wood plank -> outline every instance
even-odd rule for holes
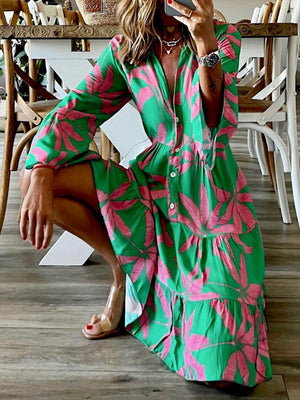
[[[300,398],[300,381],[299,377],[292,375],[285,375],[284,378],[285,383],[289,400],[299,400]]]
[[[1,381],[1,390],[5,399],[28,400],[37,399],[58,400],[80,400],[84,399],[119,400],[211,400],[232,400],[237,398],[193,382],[185,382],[183,378],[165,371],[155,371],[144,374],[140,372],[133,373],[129,372],[121,373],[117,371],[104,372],[100,374],[97,370],[93,371],[51,371],[51,375],[44,371],[12,371],[4,369],[0,369]],[[285,390],[282,376],[278,375],[271,380],[261,385],[249,396],[242,397],[243,399],[262,400],[288,400]]]
[[[84,268],[54,267],[41,268],[37,266],[42,254],[20,239],[16,219],[19,206],[18,173],[14,172],[12,176],[8,207],[0,242],[0,399],[31,400],[49,399],[68,400],[86,399],[123,400],[130,398],[134,400],[194,400],[209,399],[224,400],[237,398],[205,388],[198,384],[188,382],[167,370],[163,363],[135,339],[127,334],[101,341],[89,342],[81,335],[81,328],[95,311],[102,308],[105,303],[111,280],[110,268],[95,253]],[[259,386],[249,398],[269,400],[299,400],[300,355],[299,351],[300,331],[299,313],[300,245],[300,233],[293,208],[289,175],[286,176],[293,221],[292,225],[284,225],[268,177],[262,177],[256,160],[249,158],[245,132],[238,132],[231,140],[233,151],[247,178],[253,197],[262,232],[267,263],[266,272],[267,305],[266,311],[270,329],[269,340],[274,378]],[[3,133],[0,137],[0,150],[3,143]],[[61,231],[55,227],[55,237]],[[298,95],[298,115],[300,102]]]
[[[117,25],[110,25],[102,24],[100,25],[63,25],[47,26],[35,25],[37,26],[19,25],[13,26],[9,25],[0,27],[0,38],[5,39],[21,38],[26,39],[60,39],[73,38],[98,39],[111,38],[121,31]],[[297,36],[297,24],[287,23],[274,23],[262,24],[240,23],[236,25],[242,37],[280,37]]]
[[[275,297],[273,298],[267,297],[266,302],[266,313],[267,319],[269,323],[273,322],[282,323],[283,327],[287,323],[300,323],[300,298],[280,298]]]
[[[300,333],[300,323],[279,323],[269,322],[269,330],[268,335],[271,358],[273,370],[273,373],[278,374],[280,370],[280,374],[287,374],[298,375],[298,380],[300,373],[300,349],[299,345]]]
[[[287,278],[282,277],[278,278],[268,278],[265,280],[267,288],[267,297],[270,298],[300,298],[300,280],[295,278]]]

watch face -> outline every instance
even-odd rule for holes
[[[218,54],[214,53],[209,54],[206,58],[206,65],[209,67],[213,67],[218,63],[220,59]]]

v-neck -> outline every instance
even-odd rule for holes
[[[153,50],[151,60],[157,78],[162,95],[165,101],[169,106],[172,111],[174,110],[174,102],[173,102],[177,87],[178,83],[178,72],[182,64],[183,55],[186,51],[187,45],[183,45],[181,49],[178,60],[177,66],[175,72],[174,81],[175,81],[173,93],[170,93],[165,73],[161,63]],[[160,85],[162,81],[163,85]]]

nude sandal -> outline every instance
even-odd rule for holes
[[[124,307],[125,295],[125,289],[118,289],[114,283],[111,287],[110,291],[106,305],[105,309],[114,309],[114,321],[111,321],[108,317],[104,312],[100,314],[94,314],[89,322],[82,330],[84,336],[89,339],[100,339],[104,337],[112,335],[122,330],[122,316]]]

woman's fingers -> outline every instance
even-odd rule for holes
[[[53,220],[48,219],[45,224],[44,229],[44,239],[42,245],[42,246],[44,249],[48,247],[50,243],[52,237],[53,231]]]
[[[41,248],[44,240],[44,221],[42,217],[40,215],[37,219],[35,230],[35,244],[36,248],[39,249]],[[32,243],[33,244],[34,246],[34,243]]]
[[[53,229],[53,216],[52,203],[47,201],[41,207],[37,208],[33,208],[27,207],[27,198],[25,198],[23,204],[21,212],[20,225],[19,229],[22,239],[25,240],[28,238],[34,246],[38,249],[42,247],[45,248],[49,246],[52,237]],[[35,203],[32,200],[28,203]]]
[[[36,240],[36,216],[34,213],[30,212],[28,214],[28,236],[33,246],[35,246]]]
[[[27,227],[28,217],[27,212],[24,212],[22,208],[21,215],[19,229],[20,230],[20,234],[23,240],[26,240],[27,238]]]
[[[168,4],[177,11],[183,15],[179,17],[181,18],[186,17],[184,18],[189,18],[189,17],[193,11],[192,9],[174,0],[168,0]]]

